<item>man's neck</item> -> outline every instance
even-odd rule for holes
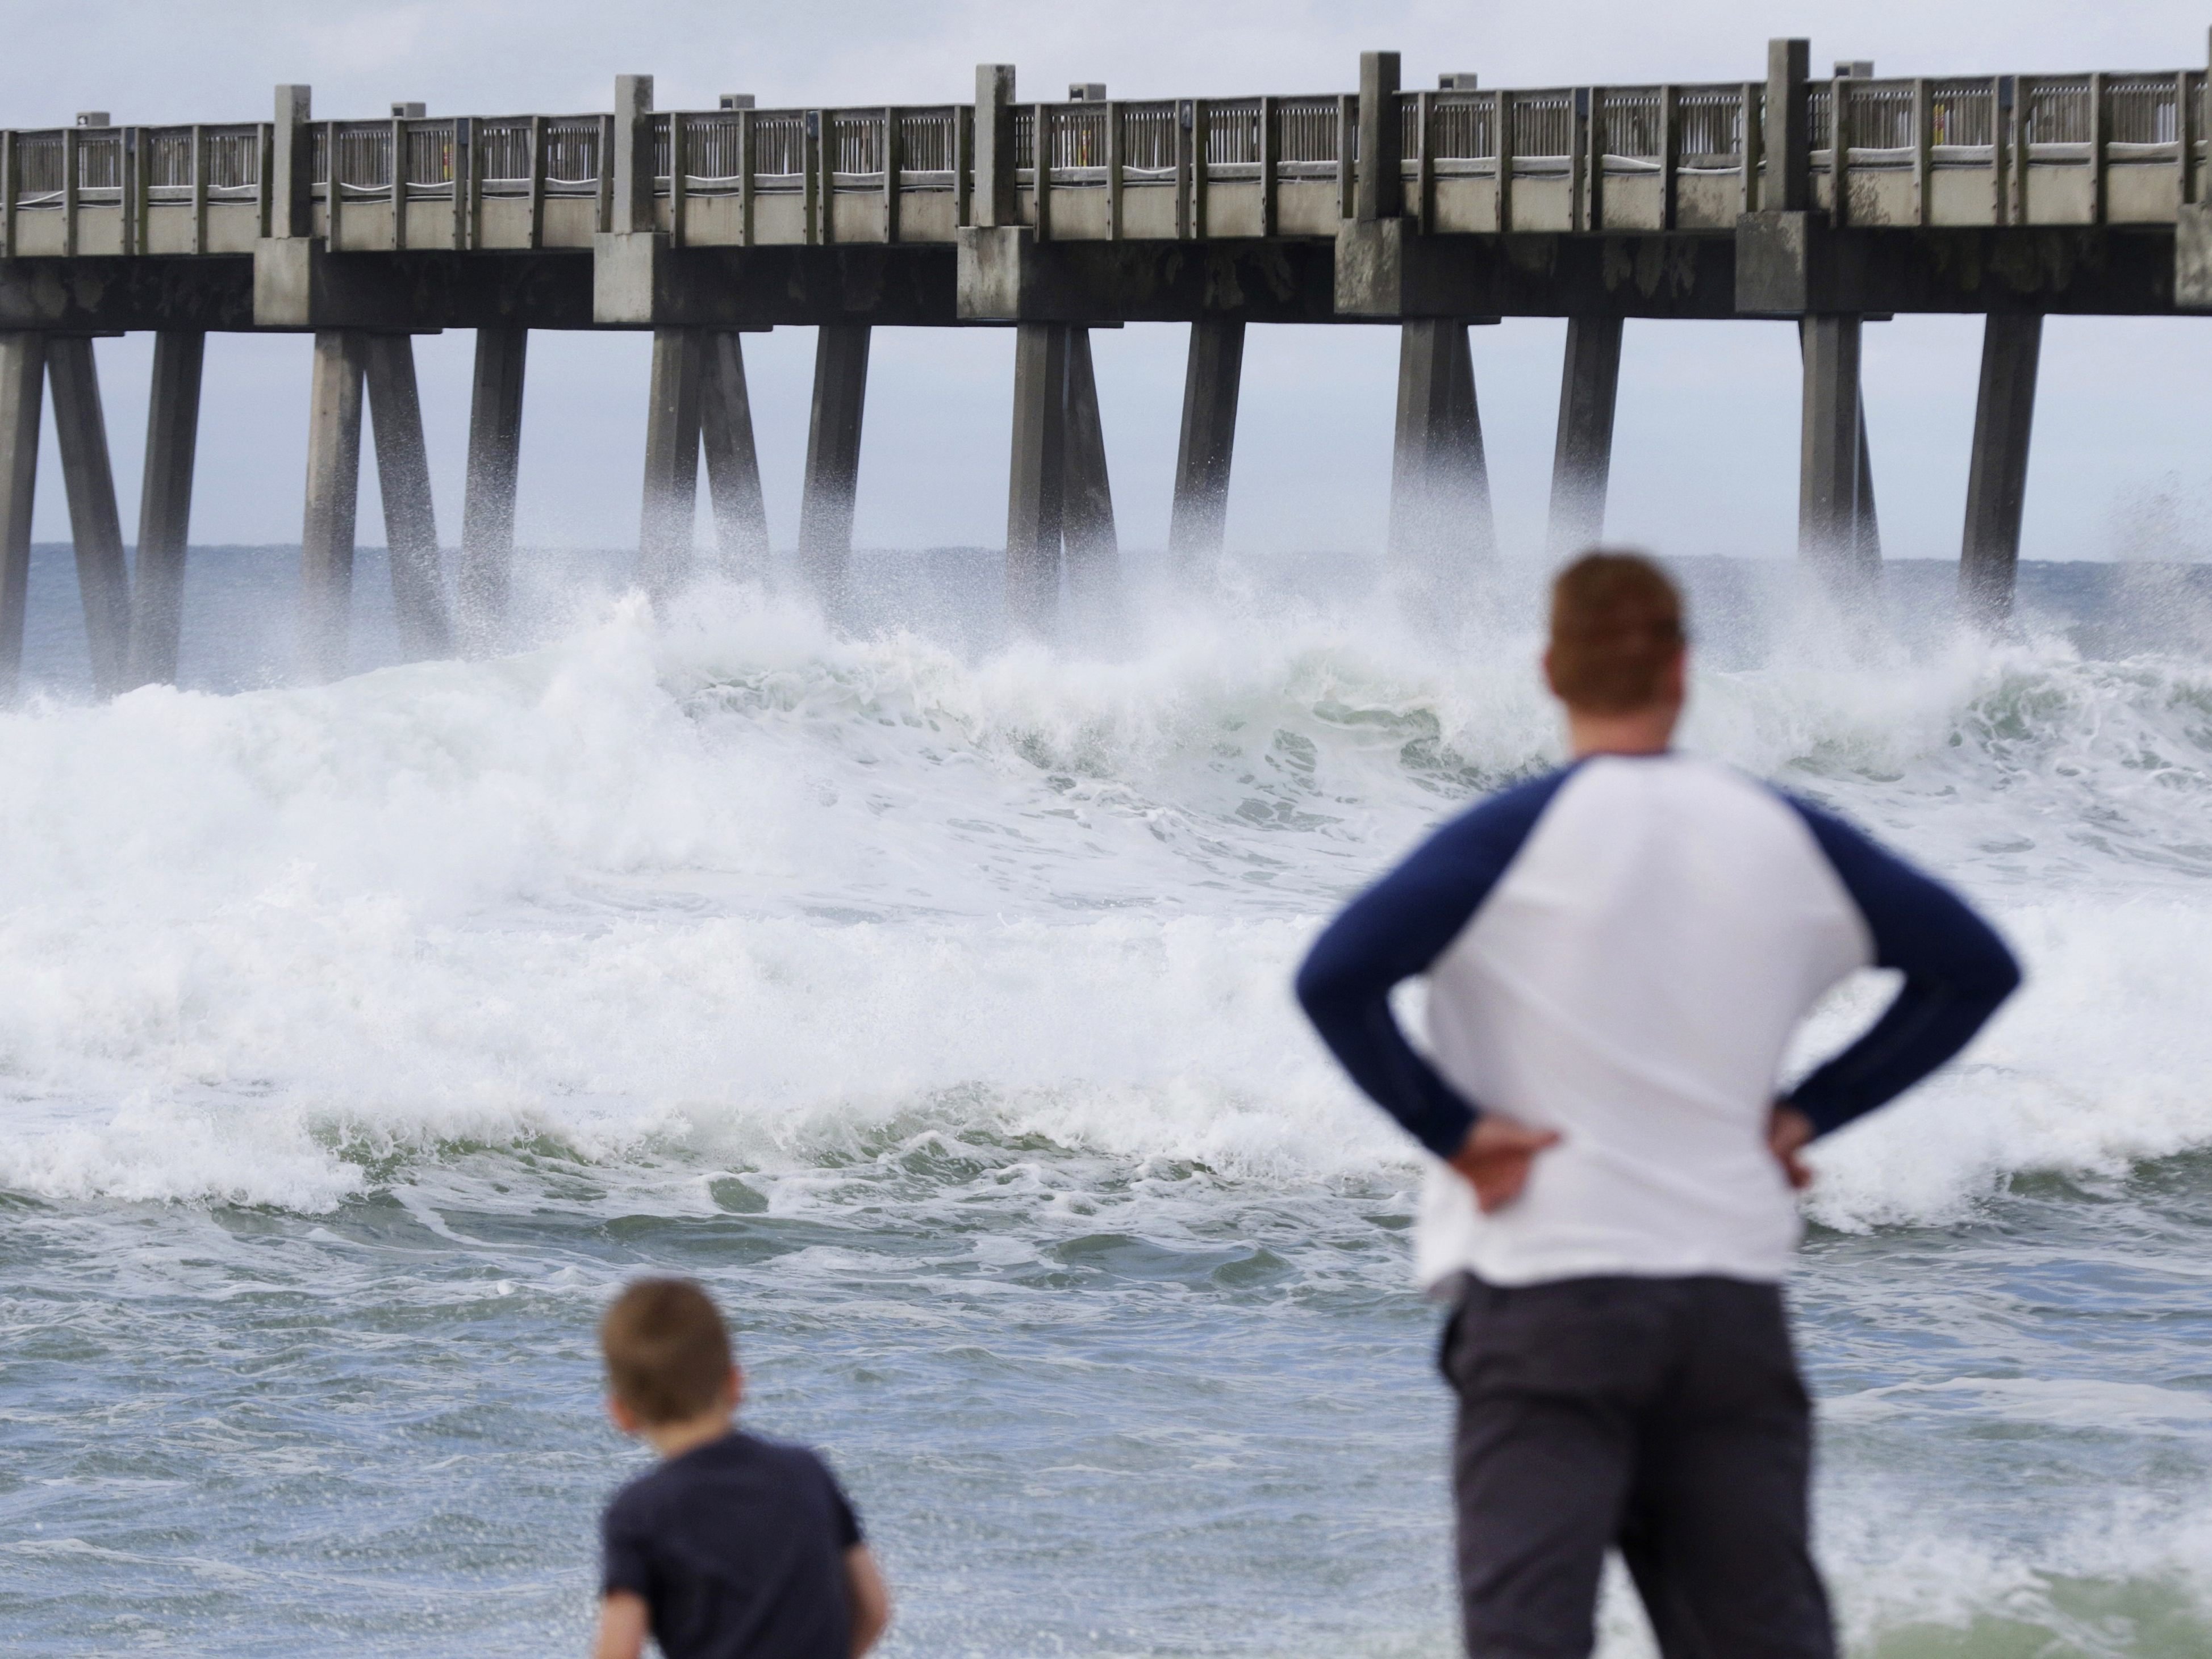
[[[1680,712],[1677,707],[1663,705],[1619,713],[1568,710],[1570,748],[1577,760],[1599,755],[1644,756],[1664,753],[1669,749]]]

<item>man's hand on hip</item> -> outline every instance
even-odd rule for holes
[[[1449,1160],[1450,1167],[1471,1184],[1483,1213],[1493,1212],[1517,1198],[1525,1186],[1534,1158],[1561,1139],[1557,1131],[1534,1129],[1507,1118],[1486,1115],[1480,1119]]]
[[[1808,1189],[1814,1181],[1814,1172],[1800,1156],[1802,1151],[1814,1137],[1816,1128],[1806,1115],[1784,1103],[1777,1103],[1771,1113],[1768,1131],[1768,1145],[1792,1189],[1799,1191]]]

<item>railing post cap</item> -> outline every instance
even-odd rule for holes
[[[616,76],[615,103],[617,114],[626,112],[635,115],[651,112],[653,107],[654,78],[651,74],[625,74]]]

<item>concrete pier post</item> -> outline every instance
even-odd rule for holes
[[[698,330],[664,327],[654,331],[647,429],[647,446],[640,541],[640,576],[647,591],[658,599],[668,595],[690,577],[694,559],[703,352]]]
[[[1761,148],[1766,164],[1758,203],[1764,210],[1802,211],[1812,207],[1809,127],[1804,91],[1809,75],[1809,42],[1802,39],[1778,38],[1769,41],[1767,80],[1762,110]]]
[[[1855,512],[1856,544],[1860,562],[1870,569],[1879,571],[1882,553],[1866,418],[1863,390],[1862,386],[1858,428],[1858,483]]]
[[[1212,564],[1223,546],[1246,325],[1240,319],[1206,318],[1192,324],[1169,539],[1171,558],[1186,574]]]
[[[25,612],[31,526],[44,399],[46,341],[42,334],[0,331],[0,699],[12,698],[17,687],[25,634]]]
[[[741,580],[761,580],[768,575],[769,562],[769,533],[739,333],[718,330],[703,336],[704,369],[700,394],[708,481],[721,566],[726,574]]]
[[[1968,486],[1960,581],[1961,606],[1969,619],[1987,629],[2008,621],[2013,605],[2042,328],[2041,315],[1991,313],[1986,321]]]
[[[130,619],[129,583],[92,339],[82,337],[62,337],[49,340],[46,358],[84,611],[94,690],[102,697],[121,690],[128,659]]]
[[[127,684],[173,684],[177,677],[182,615],[182,603],[205,343],[204,331],[164,330],[155,337],[138,538],[131,585],[131,616]]]
[[[1016,90],[1016,71],[1014,64],[977,64],[975,105],[972,215],[975,225],[981,228],[1009,227],[1017,223],[1015,181],[1013,101]]]
[[[1089,329],[1072,326],[1068,333],[1066,374],[1066,434],[1063,527],[1070,592],[1079,610],[1089,610],[1112,599],[1118,586],[1118,544],[1099,409]]]
[[[1879,568],[1868,561],[1859,525],[1863,486],[1860,460],[1864,452],[1860,398],[1861,319],[1854,314],[1819,314],[1802,320],[1803,396],[1801,451],[1800,552],[1839,596],[1856,599],[1869,592]]]
[[[282,239],[306,238],[313,233],[312,163],[313,138],[311,87],[289,82],[275,87],[274,122],[270,131],[269,235]]]
[[[308,431],[307,472],[302,543],[301,656],[304,671],[320,678],[333,678],[345,672],[357,501],[365,346],[362,337],[350,331],[323,330],[315,335]]]
[[[1018,629],[1034,634],[1048,631],[1057,607],[1064,524],[1065,489],[1067,325],[1024,322],[1018,327],[1006,575],[1006,605],[1010,622]]]
[[[1495,527],[1466,322],[1457,319],[1417,319],[1402,325],[1389,546],[1393,562],[1449,581],[1496,556]]]
[[[1603,532],[1623,334],[1623,319],[1617,316],[1584,316],[1570,319],[1567,331],[1550,506],[1547,555],[1554,564],[1601,540]]]
[[[868,325],[824,325],[819,329],[799,535],[799,562],[815,592],[834,613],[842,601],[848,581],[871,332]]]
[[[1396,52],[1371,52],[1361,53],[1358,115],[1358,155],[1352,216],[1363,222],[1397,217],[1404,209],[1401,171],[1402,139],[1397,105],[1401,78],[1401,57]]]
[[[507,623],[511,586],[515,507],[528,334],[526,326],[479,328],[476,337],[459,584],[460,623],[467,648],[477,653],[495,647]]]
[[[618,234],[651,231],[653,222],[653,184],[655,173],[651,120],[654,94],[653,77],[649,75],[618,75],[616,79],[611,167],[612,193],[610,229]]]
[[[441,657],[452,652],[453,633],[446,599],[410,335],[372,335],[365,341],[364,364],[398,623],[404,648],[411,658]]]

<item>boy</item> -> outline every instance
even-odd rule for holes
[[[599,1332],[610,1382],[609,1415],[622,1432],[649,1441],[664,1462],[618,1492],[603,1516],[603,1607],[593,1659],[640,1659],[648,1627],[665,1659],[860,1659],[889,1623],[888,1595],[850,1505],[822,1461],[808,1449],[756,1438],[732,1427],[744,1383],[721,1317],[702,1289],[688,1280],[649,1278],[631,1283],[608,1309]]]

